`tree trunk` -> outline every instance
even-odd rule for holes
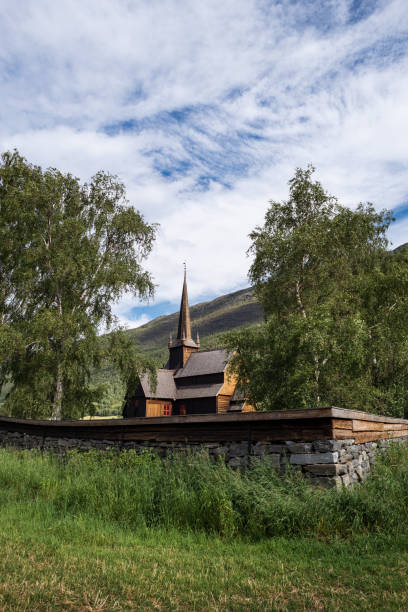
[[[61,358],[63,346],[63,342],[56,343],[56,349],[59,354],[57,357],[58,361],[57,370],[57,374],[55,382],[55,388],[51,419],[54,420],[61,420],[62,412],[63,381],[63,377],[62,358]],[[58,313],[61,318],[62,316],[62,300],[61,291],[58,287],[57,294]]]
[[[318,405],[320,402],[319,386],[320,372],[319,360],[317,356],[315,355],[314,354],[315,372],[316,392],[317,394],[316,399]]]
[[[320,367],[318,355],[314,355],[314,375],[316,386],[316,401],[318,405],[320,402],[319,384],[320,374]],[[304,319],[308,317],[302,300],[301,293],[301,281],[297,279],[295,287],[297,304],[301,314]],[[302,267],[304,266],[305,257],[303,258]]]
[[[62,364],[60,360],[58,363],[56,382],[55,380],[55,387],[54,398],[53,402],[51,420],[61,420],[62,412],[62,405],[63,387]]]

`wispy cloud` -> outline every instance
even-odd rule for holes
[[[2,149],[16,147],[33,161],[71,171],[84,180],[101,168],[115,172],[125,181],[131,201],[151,220],[162,223],[157,246],[148,264],[158,284],[157,303],[177,303],[180,290],[181,262],[188,260],[192,301],[246,285],[248,234],[255,224],[261,223],[269,199],[283,199],[295,167],[313,162],[324,185],[350,207],[368,199],[378,208],[399,208],[398,222],[391,234],[393,240],[404,241],[407,209],[402,206],[408,199],[408,78],[408,14],[403,0],[288,0],[282,3],[269,0],[209,0],[203,4],[189,0],[138,1],[80,0],[22,0],[18,4],[4,3],[0,8],[0,144]],[[119,307],[123,318],[130,317],[133,302],[125,299]]]

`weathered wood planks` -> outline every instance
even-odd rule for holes
[[[126,441],[144,441],[172,442],[189,441],[195,443],[228,441],[269,442],[289,440],[298,441],[310,441],[322,439],[354,439],[355,443],[366,442],[390,438],[408,436],[408,420],[390,418],[359,412],[330,407],[310,410],[280,411],[261,413],[252,412],[236,414],[229,413],[148,418],[144,417],[126,419],[87,421],[38,421],[0,417],[0,431],[16,432],[45,437]]]
[[[340,440],[350,439],[354,439],[355,443],[361,443],[391,438],[408,436],[408,421],[400,419],[400,422],[389,422],[384,416],[384,421],[380,421],[378,415],[366,415],[366,417],[375,416],[375,420],[350,418],[350,419],[332,419],[333,431],[333,438]],[[351,412],[350,417],[357,416]]]

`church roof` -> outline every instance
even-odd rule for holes
[[[177,389],[177,399],[183,400],[184,399],[188,399],[210,397],[215,397],[218,393],[223,385],[223,383],[218,383],[214,384],[206,384],[200,385],[184,386]]]
[[[140,380],[145,397],[149,398],[164,399],[175,399],[177,393],[173,375],[174,371],[173,370],[159,369],[157,372],[157,386],[155,391],[153,391],[149,381],[149,378],[147,374],[143,375]]]
[[[174,377],[176,379],[188,377],[220,373],[224,372],[229,359],[229,353],[224,349],[203,351],[191,354],[185,366],[176,373]]]
[[[157,373],[157,389],[153,391],[147,374],[141,377],[141,384],[145,397],[151,399],[166,399],[170,400],[206,397],[215,397],[218,393],[223,385],[223,383],[213,383],[184,386],[177,389],[174,380],[174,370],[159,369]]]

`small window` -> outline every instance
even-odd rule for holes
[[[180,407],[180,415],[186,415],[186,406],[185,404],[181,404]]]
[[[171,414],[171,405],[169,404],[165,404],[163,410],[163,416],[170,416]]]

